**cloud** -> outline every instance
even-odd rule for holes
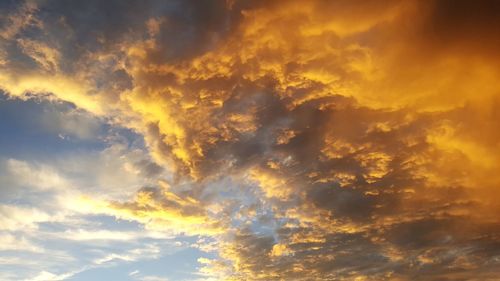
[[[38,227],[38,223],[43,222],[49,221],[53,218],[50,215],[43,211],[35,208],[26,207],[22,207],[2,204],[0,207],[0,215],[2,218],[0,225],[0,229],[5,230],[14,230],[35,229]]]
[[[225,227],[223,222],[219,222],[215,218],[211,218],[203,208],[203,203],[193,198],[186,195],[179,195],[169,190],[168,184],[160,182],[160,188],[144,188],[137,192],[135,199],[130,202],[113,202],[97,201],[87,197],[82,199],[82,205],[89,206],[88,212],[98,214],[102,214],[111,215],[121,219],[137,221],[145,224],[148,229],[155,230],[162,230],[173,233],[192,235],[211,235],[223,232]]]
[[[28,9],[32,22],[16,22],[15,27],[4,31],[0,86],[12,96],[23,96],[27,93],[49,93],[93,114],[142,134],[152,159],[126,152],[128,147],[117,144],[104,150],[101,160],[115,167],[96,174],[104,186],[114,186],[118,177],[140,179],[166,168],[172,176],[165,180],[144,183],[132,198],[117,186],[111,196],[94,196],[70,201],[84,212],[110,215],[144,224],[148,228],[172,233],[211,237],[217,241],[217,259],[201,260],[206,277],[235,280],[327,279],[332,280],[423,280],[493,278],[498,261],[498,192],[499,177],[498,90],[499,65],[495,47],[498,19],[493,1],[459,2],[379,1],[373,4],[360,1],[268,1],[251,4],[241,1],[149,3],[79,3],[77,7],[50,1],[44,6]],[[102,262],[128,257],[117,255],[105,257]],[[50,17],[50,9],[56,9],[58,17]],[[89,164],[83,170],[95,171]]]
[[[6,173],[4,176],[5,180],[3,182],[8,185],[17,184],[15,185],[26,186],[42,190],[59,189],[67,188],[72,183],[70,183],[49,166],[41,165],[38,167],[27,162],[14,159],[7,159],[5,162]]]
[[[131,272],[130,271],[129,276],[132,276],[135,280],[146,281],[167,281],[170,279],[166,279],[168,278],[152,275],[147,275],[141,274],[139,270],[135,270]]]
[[[9,234],[0,234],[0,241],[2,241],[2,246],[0,246],[0,251],[18,251],[39,252],[43,252],[43,251],[39,246],[35,245],[30,241],[23,237],[17,237],[13,235]],[[4,264],[4,262],[0,262],[2,264]]]
[[[68,230],[63,233],[60,238],[78,241],[87,241],[98,240],[111,241],[115,240],[120,241],[130,241],[141,238],[145,237],[160,238],[169,238],[162,234],[154,232],[150,233],[127,231],[121,231],[99,230],[91,231],[83,229],[78,229],[76,230]]]
[[[57,281],[64,280],[72,276],[73,274],[70,273],[66,274],[58,275],[47,271],[43,271],[35,277],[31,279],[28,280],[33,281]]]
[[[170,280],[164,277],[157,276],[151,275],[147,275],[149,276],[144,276],[137,280],[146,281],[167,281]]]
[[[176,251],[176,245],[168,243],[175,238],[162,233],[144,230],[142,226],[135,224],[124,225],[113,218],[85,213],[82,208],[72,203],[83,194],[101,194],[95,199],[127,197],[141,187],[149,182],[157,182],[158,178],[164,176],[162,168],[152,162],[140,145],[134,142],[133,135],[114,127],[104,132],[93,133],[94,137],[87,141],[100,144],[80,147],[80,151],[69,151],[52,154],[48,157],[32,157],[21,155],[21,159],[7,158],[0,158],[1,171],[0,176],[1,195],[0,200],[0,240],[3,245],[0,249],[0,270],[5,272],[5,280],[63,280],[101,266],[116,266],[117,262],[94,264],[92,260],[102,258],[115,250],[126,251],[130,248],[138,248],[139,244],[157,242],[162,245],[162,249],[154,256],[147,252],[132,251],[133,261],[139,261],[145,258],[158,258],[166,252]],[[55,106],[51,103],[34,103],[42,110],[33,112],[32,116],[38,118],[47,114],[63,114],[67,112],[65,106]],[[93,120],[100,129],[103,125],[86,115],[84,120]],[[44,141],[40,146],[53,144]],[[7,120],[18,122],[15,117]],[[15,130],[11,137],[17,138]],[[118,191],[121,196],[114,196]],[[124,194],[128,189],[129,195]],[[127,135],[129,139],[120,134]],[[110,220],[104,225],[106,219]],[[40,130],[52,130],[46,128]]]

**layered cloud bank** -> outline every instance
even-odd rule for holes
[[[218,280],[495,280],[500,272],[500,224],[499,217],[500,124],[499,45],[500,5],[495,1],[81,1],[77,2],[51,1],[2,4],[0,39],[0,87],[12,97],[24,98],[34,95],[70,102],[92,114],[141,134],[154,162],[170,174],[152,186],[143,186],[133,198],[80,198],[80,203],[96,214],[106,214],[143,223],[148,230],[202,237],[198,247],[217,253],[217,259],[200,259],[204,276]]]

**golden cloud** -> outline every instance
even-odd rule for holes
[[[498,262],[493,249],[498,250],[498,202],[500,135],[498,131],[499,59],[495,51],[498,19],[493,1],[443,1],[417,1],[273,1],[246,6],[238,1],[218,6],[214,15],[207,11],[201,22],[189,22],[187,26],[198,26],[192,40],[177,34],[190,31],[173,17],[144,16],[122,34],[104,34],[80,54],[67,54],[60,46],[76,44],[62,37],[53,45],[28,38],[9,39],[26,28],[27,23],[18,22],[15,29],[3,30],[3,41],[9,40],[27,57],[19,58],[4,56],[0,74],[0,87],[14,96],[30,93],[49,93],[98,115],[107,117],[142,134],[154,160],[175,173],[173,184],[193,186],[189,193],[163,187],[142,189],[130,202],[95,202],[104,213],[139,221],[150,227],[173,229],[192,235],[212,236],[218,239],[220,260],[203,260],[204,273],[229,280],[390,280],[491,278]],[[246,204],[251,196],[253,222],[270,227],[273,235],[256,232],[248,225],[232,224],[242,210],[233,206]],[[231,178],[239,189],[237,197],[229,198],[209,191],[226,178]],[[76,35],[77,27],[66,24],[56,27]],[[29,68],[20,62],[29,58],[37,67]],[[40,32],[52,34],[48,23],[40,27]],[[230,28],[215,19],[221,16],[228,20]],[[74,67],[63,67],[71,57]],[[37,9],[27,9],[33,18]],[[4,42],[4,53],[12,52]]]

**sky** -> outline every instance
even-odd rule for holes
[[[355,0],[257,0],[193,1],[187,0],[29,1],[1,0],[0,5],[0,281],[53,281],[57,280],[204,281],[340,280],[351,281],[433,281],[500,280],[500,52],[500,2],[492,0],[367,1]]]

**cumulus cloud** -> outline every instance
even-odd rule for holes
[[[499,177],[498,90],[499,59],[495,51],[499,10],[494,1],[433,1],[273,1],[145,2],[80,2],[77,7],[53,0],[38,6],[20,5],[13,13],[28,13],[30,21],[15,21],[13,27],[3,30],[0,87],[14,97],[32,93],[50,93],[85,110],[142,134],[156,168],[162,167],[172,173],[170,178],[143,186],[132,198],[84,198],[80,203],[95,212],[140,222],[152,229],[215,238],[218,258],[201,260],[203,275],[228,280],[444,280],[492,280],[497,272],[499,247],[498,192]],[[144,165],[136,161],[133,167],[140,171]]]

